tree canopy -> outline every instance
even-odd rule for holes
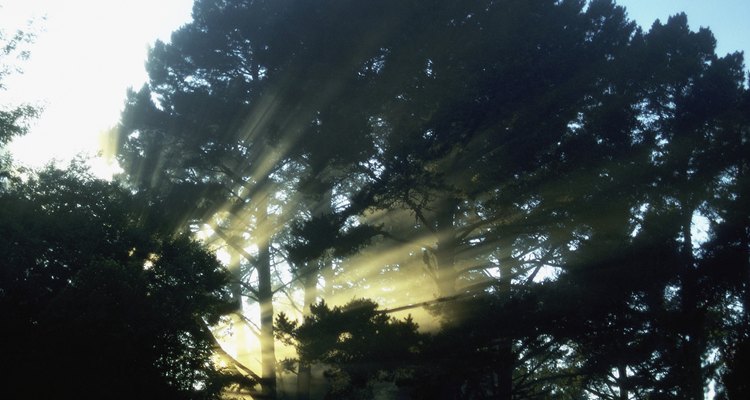
[[[13,398],[70,396],[120,398],[146,397],[165,398],[215,398],[230,376],[224,376],[212,361],[215,340],[205,325],[217,323],[220,316],[233,309],[226,287],[228,275],[213,255],[185,235],[166,236],[145,228],[134,198],[117,184],[94,180],[77,166],[66,170],[46,169],[27,182],[14,185],[0,194],[0,215],[3,243],[0,252],[3,262],[0,284],[0,308],[5,318],[1,351],[7,367],[3,377],[2,391]]]
[[[351,291],[370,289],[374,300],[400,309],[403,304],[426,304],[441,323],[429,344],[413,347],[423,360],[410,365],[422,382],[438,382],[432,398],[671,398],[702,399],[709,385],[732,392],[730,359],[741,360],[746,331],[748,289],[747,148],[747,80],[742,54],[715,55],[715,40],[709,29],[691,30],[683,13],[655,23],[644,32],[613,1],[569,0],[435,2],[390,1],[362,4],[351,1],[196,1],[192,22],[174,33],[170,43],[156,43],[149,57],[150,84],[131,95],[123,117],[121,158],[133,183],[144,189],[178,193],[185,185],[200,189],[190,222],[210,225],[216,241],[226,243],[239,257],[236,279],[243,288],[257,276],[259,287],[236,291],[261,305],[261,334],[270,335],[269,317],[283,300],[304,290],[303,323],[296,329],[285,311],[278,325],[287,335],[327,335],[323,315],[334,319],[343,309],[315,306],[317,298],[331,301]],[[362,353],[338,348],[340,340],[329,341],[335,360],[310,355],[309,340],[298,339],[299,364],[331,363],[344,372]],[[273,346],[264,344],[264,379],[275,380]],[[700,224],[706,237],[695,236]]]
[[[157,41],[147,57],[148,84],[129,92],[118,134],[121,185],[82,178],[80,169],[42,171],[28,182],[12,178],[0,197],[5,266],[0,288],[0,306],[11,322],[1,345],[17,368],[12,377],[25,377],[39,365],[58,371],[51,385],[11,388],[41,396],[59,392],[109,394],[116,386],[125,397],[178,398],[247,395],[257,398],[591,399],[705,399],[710,389],[716,399],[745,399],[750,335],[749,91],[742,53],[716,55],[716,40],[708,28],[692,29],[684,13],[642,29],[612,0],[331,1],[267,0],[195,0],[191,22],[176,30],[168,42]],[[2,114],[12,129],[3,129],[0,139],[22,132],[20,115]],[[224,370],[210,360],[213,354],[223,355]],[[206,249],[222,253],[224,267]],[[202,248],[187,233],[204,240]]]

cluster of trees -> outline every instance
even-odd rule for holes
[[[0,284],[0,307],[4,320],[0,350],[4,365],[2,392],[9,398],[53,398],[65,396],[126,399],[139,398],[213,398],[221,392],[223,383],[235,382],[234,377],[219,370],[212,361],[215,341],[208,326],[235,307],[226,289],[227,274],[215,256],[185,236],[165,235],[143,224],[128,192],[117,185],[85,177],[85,171],[74,167],[64,171],[49,169],[24,184],[13,184],[0,195],[0,223],[3,240],[0,250],[3,262]]]
[[[218,399],[227,385],[252,384],[252,380],[216,363],[216,341],[209,327],[237,307],[228,290],[229,277],[224,267],[207,248],[190,238],[189,231],[164,230],[159,204],[133,193],[120,184],[95,179],[79,159],[63,170],[51,166],[37,172],[15,167],[10,156],[4,155],[0,163],[0,314],[3,318],[0,334],[0,358],[3,364],[0,387],[3,399],[71,398],[149,399]],[[40,112],[36,107],[23,104],[5,106],[0,112],[0,146],[28,130],[28,122]],[[15,71],[24,46],[31,37],[21,32],[9,37],[1,36],[0,63],[3,67],[0,78]]]
[[[425,398],[703,398],[710,385],[718,396],[746,397],[741,381],[746,355],[749,311],[748,124],[750,102],[742,54],[716,55],[714,38],[708,29],[690,30],[684,14],[641,31],[612,0],[434,1],[428,8],[420,1],[250,1],[202,0],[195,3],[192,22],[173,33],[170,43],[157,42],[147,62],[151,82],[129,96],[120,131],[121,161],[133,186],[171,204],[175,227],[190,225],[203,230],[230,253],[234,295],[244,304],[244,317],[256,321],[262,362],[261,395],[271,399],[278,394],[275,332],[298,349],[297,364],[284,363],[295,372],[299,399],[310,394],[311,365],[328,364],[332,393],[361,397],[380,380],[398,381],[400,389]],[[391,320],[368,304],[342,305],[343,300],[364,296],[388,307],[434,300],[429,306],[442,325],[425,338],[418,335],[413,322]],[[299,325],[279,308],[291,302],[305,318]],[[381,338],[397,336],[391,355]],[[402,360],[397,373],[392,360]]]
[[[744,399],[750,346],[750,164],[750,97],[742,53],[719,56],[709,29],[691,30],[683,13],[642,31],[612,0],[526,0],[416,1],[195,0],[192,21],[173,33],[170,43],[156,42],[148,59],[149,84],[129,94],[118,133],[120,162],[135,206],[98,207],[48,188],[52,181],[24,184],[6,194],[57,222],[85,213],[92,235],[51,246],[46,238],[17,256],[30,257],[16,279],[51,280],[32,287],[45,294],[18,326],[41,337],[62,322],[75,331],[94,322],[54,311],[89,303],[96,293],[119,293],[100,302],[141,304],[147,296],[163,296],[153,305],[100,321],[113,338],[132,328],[149,338],[147,368],[117,372],[119,379],[168,378],[164,386],[189,396],[227,383],[212,379],[200,323],[217,323],[228,297],[236,307],[225,320],[235,331],[253,330],[259,344],[260,371],[238,356],[227,361],[246,378],[244,388],[255,398],[311,398],[320,391],[315,372],[323,365],[329,398],[362,398],[379,395],[456,399],[704,399],[710,388],[718,399]],[[222,282],[208,257],[175,234],[191,230],[228,254],[228,293],[218,293]],[[132,198],[100,183],[78,188],[87,201]],[[439,324],[421,331],[413,319],[397,320],[394,312],[427,309]],[[90,257],[92,243],[105,254],[94,259],[59,261],[38,254]],[[294,346],[297,355],[278,362],[284,345]],[[16,304],[5,300],[18,283],[0,290],[2,304]],[[104,382],[113,375],[97,370]],[[131,364],[102,360],[107,366]]]

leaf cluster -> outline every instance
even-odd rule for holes
[[[0,347],[10,371],[3,378],[3,390],[13,396],[43,397],[61,394],[115,398],[155,397],[164,398],[215,398],[222,388],[214,384],[224,378],[212,363],[214,339],[204,324],[214,323],[232,307],[226,287],[229,278],[220,263],[204,248],[184,235],[164,236],[146,229],[129,192],[116,184],[92,179],[74,166],[67,170],[46,169],[26,183],[19,183],[0,194],[0,215],[2,274],[0,281],[0,309],[5,318]]]
[[[397,371],[406,369],[417,360],[427,336],[418,332],[418,325],[409,317],[403,320],[398,320],[378,310],[378,305],[369,300],[361,299],[351,301],[345,305],[331,308],[323,301],[311,306],[310,315],[306,316],[301,324],[291,320],[283,313],[277,316],[275,327],[281,339],[295,346],[298,352],[298,362],[305,364],[322,364],[328,367],[326,374],[331,381],[338,381],[338,385],[333,386],[331,395],[344,396],[351,390],[364,390],[372,380],[393,380],[399,378]]]

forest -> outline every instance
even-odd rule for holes
[[[170,42],[155,41],[146,61],[149,83],[129,91],[120,124],[111,134],[123,172],[110,181],[95,178],[82,161],[33,171],[17,167],[8,154],[0,161],[0,333],[0,397],[7,399],[382,399],[745,400],[750,398],[750,79],[741,51],[719,56],[711,29],[692,29],[684,13],[641,29],[613,0],[195,0],[191,21],[172,33]],[[40,110],[24,104],[0,107],[0,147],[25,132]],[[24,32],[3,32],[0,41],[0,81],[13,72],[12,61],[23,57]]]

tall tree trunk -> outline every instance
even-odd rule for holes
[[[439,201],[436,205],[436,227],[437,244],[435,252],[436,264],[436,274],[439,297],[448,297],[456,294],[456,282],[458,275],[455,266],[455,254],[457,250],[457,246],[455,234],[455,221],[456,209],[458,205],[458,200],[453,198],[449,198]]]
[[[332,267],[329,259],[325,254],[317,260],[308,262],[304,271],[304,275],[303,279],[304,285],[304,303],[303,314],[306,316],[311,314],[311,307],[316,301],[318,293],[317,290],[318,279],[321,271],[329,271]],[[327,215],[333,212],[332,204],[333,192],[333,187],[329,184],[322,183],[316,188],[323,189],[319,194],[320,198],[312,209],[313,216],[318,217]],[[311,372],[311,364],[300,362],[298,369],[297,380],[297,396],[298,400],[309,400],[310,396],[311,381],[312,377]]]
[[[504,337],[500,339],[498,346],[499,361],[497,370],[498,376],[498,400],[511,400],[513,389],[513,376],[515,361],[515,355],[513,351],[511,337]],[[514,261],[512,257],[512,240],[501,240],[500,264],[501,274],[499,282],[499,288],[501,295],[507,297],[511,296],[513,271]]]
[[[323,264],[323,260],[317,260],[310,263],[306,269],[304,279],[304,316],[310,315],[311,311],[311,307],[315,302],[317,298],[317,293],[318,271],[321,266],[317,264]],[[310,400],[311,377],[311,365],[301,361],[298,368],[297,381],[297,396],[298,400]]]
[[[685,359],[682,385],[686,399],[699,400],[704,400],[704,381],[701,358],[705,341],[703,331],[704,316],[700,306],[698,282],[698,272],[693,253],[693,244],[691,230],[693,207],[685,207],[682,218],[682,234],[684,239],[682,252],[684,261],[682,275],[682,310],[686,326],[684,330],[685,340],[684,355]]]
[[[741,267],[744,268],[745,276],[744,309],[745,326],[750,328],[750,216],[745,216],[743,225],[741,228],[741,252],[742,262]]]
[[[273,324],[274,313],[273,308],[271,282],[270,259],[269,244],[267,243],[261,246],[258,259],[258,271],[259,285],[258,289],[260,310],[260,336],[262,371],[262,381],[261,385],[264,398],[271,399],[275,399],[276,395],[276,373],[275,346]]]
[[[241,257],[239,253],[230,248],[229,252],[230,258],[228,266],[228,270],[231,276],[230,288],[232,297],[232,302],[236,305],[238,313],[242,313],[242,287],[241,282],[242,278],[241,267]]]
[[[258,273],[258,299],[260,307],[260,337],[262,372],[262,378],[261,387],[264,399],[276,399],[276,369],[275,348],[273,320],[274,318],[273,295],[271,280],[271,261],[270,252],[271,242],[270,235],[263,243],[258,243],[259,249],[256,268]],[[259,213],[262,218],[263,222],[268,219],[268,208],[267,199],[259,200]],[[265,223],[260,223],[262,227]]]
[[[740,268],[744,268],[744,275],[745,279],[744,286],[744,311],[745,325],[750,330],[750,214],[747,213],[747,208],[750,203],[750,175],[748,172],[750,169],[750,162],[744,157],[739,166],[739,172],[737,177],[738,189],[738,196],[737,200],[739,212],[733,215],[741,222],[739,227],[740,243],[741,248],[740,253],[741,260]]]
[[[618,367],[618,371],[619,379],[618,377],[619,395],[619,400],[629,400],[629,393],[627,380],[628,378],[627,371],[627,367],[621,363]]]

